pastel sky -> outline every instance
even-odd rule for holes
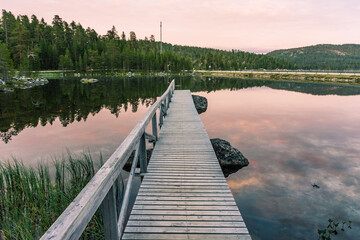
[[[355,0],[204,0],[60,0],[0,0],[0,8],[10,11],[15,15],[24,14],[30,15],[34,14],[39,18],[43,17],[50,24],[55,13],[70,23],[73,20],[81,23],[83,27],[92,27],[100,34],[104,34],[114,25],[119,32],[123,31],[128,35],[129,31],[134,31],[139,39],[152,34],[159,40],[159,22],[163,21],[163,41],[175,44],[226,49],[237,49],[263,53],[273,50],[325,43],[339,44],[348,43],[360,43],[360,1]]]

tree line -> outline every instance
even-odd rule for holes
[[[303,69],[310,70],[314,69],[323,70],[360,70],[360,44],[345,44],[341,45],[323,44],[318,45],[298,48],[271,51],[268,55],[286,60],[292,62],[299,69]]]
[[[57,15],[53,19],[50,26],[43,19],[39,20],[35,15],[32,15],[30,20],[27,15],[20,15],[16,17],[10,12],[3,10],[2,14],[0,32],[0,51],[5,53],[0,62],[7,63],[7,67],[14,67],[14,69],[35,71],[40,70],[56,70],[61,69],[68,70],[87,71],[91,69],[104,70],[146,70],[162,71],[167,70],[170,62],[174,70],[192,69],[191,59],[169,52],[160,53],[153,35],[143,40],[137,39],[135,32],[130,32],[128,38],[123,31],[120,36],[114,26],[103,36],[99,35],[95,30],[88,27],[86,29],[79,23],[73,21],[69,24]]]
[[[258,54],[246,52],[234,49],[230,51],[216,49],[196,47],[186,46],[173,45],[169,44],[163,44],[164,49],[182,55],[180,56],[188,57],[192,59],[193,66],[195,69],[210,70],[235,70],[258,69],[294,69],[294,64],[293,64],[287,60],[262,54]]]
[[[176,71],[197,69],[226,70],[256,69],[263,68],[268,69],[285,68],[289,69],[294,66],[288,61],[269,56],[237,51],[227,51],[205,48],[180,46],[168,44],[164,44],[162,53],[160,53],[160,43],[156,41],[154,35],[139,40],[132,30],[127,37],[124,31],[120,34],[114,26],[104,35],[100,35],[93,29],[89,27],[85,28],[79,23],[65,21],[56,14],[50,24],[46,23],[43,18],[39,20],[36,16],[19,15],[15,17],[10,11],[2,10],[2,16],[0,22],[0,74],[6,75],[9,69],[15,69],[23,71],[56,70],[75,70],[81,72],[92,70],[117,71],[121,70],[128,71],[134,70],[151,71]]]

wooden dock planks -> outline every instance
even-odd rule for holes
[[[194,106],[190,91],[175,91],[172,101],[159,136],[159,140],[156,144],[148,167],[148,171],[143,180],[122,239],[251,239],[245,224],[224,177],[206,131]]]

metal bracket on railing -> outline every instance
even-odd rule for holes
[[[157,140],[157,138],[153,135],[149,134],[145,132],[145,138],[149,140],[149,142],[156,142]]]

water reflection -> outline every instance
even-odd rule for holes
[[[52,124],[57,118],[64,127],[75,121],[87,120],[90,113],[93,117],[103,109],[109,109],[111,114],[113,114],[117,117],[121,111],[126,112],[130,106],[132,112],[136,112],[140,103],[147,107],[153,103],[156,98],[166,89],[169,79],[161,78],[142,78],[130,79],[126,78],[124,79],[103,79],[99,82],[95,84],[81,84],[79,79],[55,80],[51,80],[50,84],[33,88],[28,90],[17,90],[13,93],[8,94],[0,93],[0,134],[2,141],[6,143],[12,140],[12,136],[18,135],[24,128],[31,127],[44,126],[49,123]],[[355,95],[360,94],[360,87],[353,87],[337,85],[316,84],[262,80],[245,80],[217,78],[204,78],[178,77],[176,82],[181,89],[189,89],[194,92],[201,91],[205,91],[210,92],[223,89],[235,90],[255,87],[266,86],[271,88],[308,93],[318,95],[326,95],[330,94],[341,95]]]
[[[228,181],[248,227],[254,239],[316,239],[316,229],[325,227],[328,218],[339,220],[352,220],[354,229],[341,233],[339,239],[360,239],[360,186],[360,88],[348,86],[274,81],[176,77],[177,88],[188,89],[208,98],[208,110],[200,115],[210,136],[226,139],[243,152],[250,162],[249,166],[228,177]],[[0,93],[0,131],[5,141],[0,141],[0,160],[7,159],[13,155],[21,159],[26,163],[33,164],[40,159],[47,159],[49,155],[58,156],[67,147],[74,153],[89,149],[92,154],[102,153],[105,159],[113,152],[144,114],[147,108],[168,86],[168,78],[137,79],[105,79],[93,85],[83,85],[77,80],[53,80],[48,85],[6,95]],[[320,186],[319,190],[311,186],[315,183]]]
[[[28,165],[35,165],[40,160],[49,161],[53,158],[61,157],[68,149],[72,152],[77,153],[90,150],[96,160],[98,154],[102,153],[105,159],[110,155],[128,134],[144,114],[146,110],[167,87],[169,80],[162,78],[151,79],[147,78],[139,78],[135,79],[104,79],[95,84],[82,85],[78,79],[52,80],[48,85],[26,90],[18,90],[11,94],[0,94],[0,131],[2,139],[0,143],[0,161],[5,161],[13,156]]]
[[[353,220],[355,228],[340,235],[340,239],[360,239],[359,227],[360,221],[360,152],[360,96],[339,96],[333,95],[319,96],[281,90],[275,90],[268,87],[256,87],[237,91],[223,90],[208,93],[204,92],[196,93],[208,98],[208,111],[200,115],[210,136],[223,138],[228,140],[249,158],[250,165],[236,173],[229,176],[228,181],[251,234],[256,239],[317,239],[317,228],[324,228],[329,218],[340,220]],[[319,185],[319,189],[313,188],[312,183]]]
[[[126,112],[130,107],[132,112],[136,112],[140,103],[147,107],[155,101],[157,96],[163,92],[166,88],[167,80],[163,79],[147,79],[136,78],[138,79],[103,79],[99,82],[95,84],[81,84],[79,79],[53,80],[47,85],[27,90],[17,90],[13,94],[0,94],[0,131],[3,142],[9,142],[13,136],[18,135],[25,127],[36,127],[39,125],[44,126],[48,123],[52,124],[58,118],[61,123],[64,127],[75,121],[87,120],[90,113],[93,116],[101,111],[101,109],[109,109],[112,115],[118,116],[121,111]]]

